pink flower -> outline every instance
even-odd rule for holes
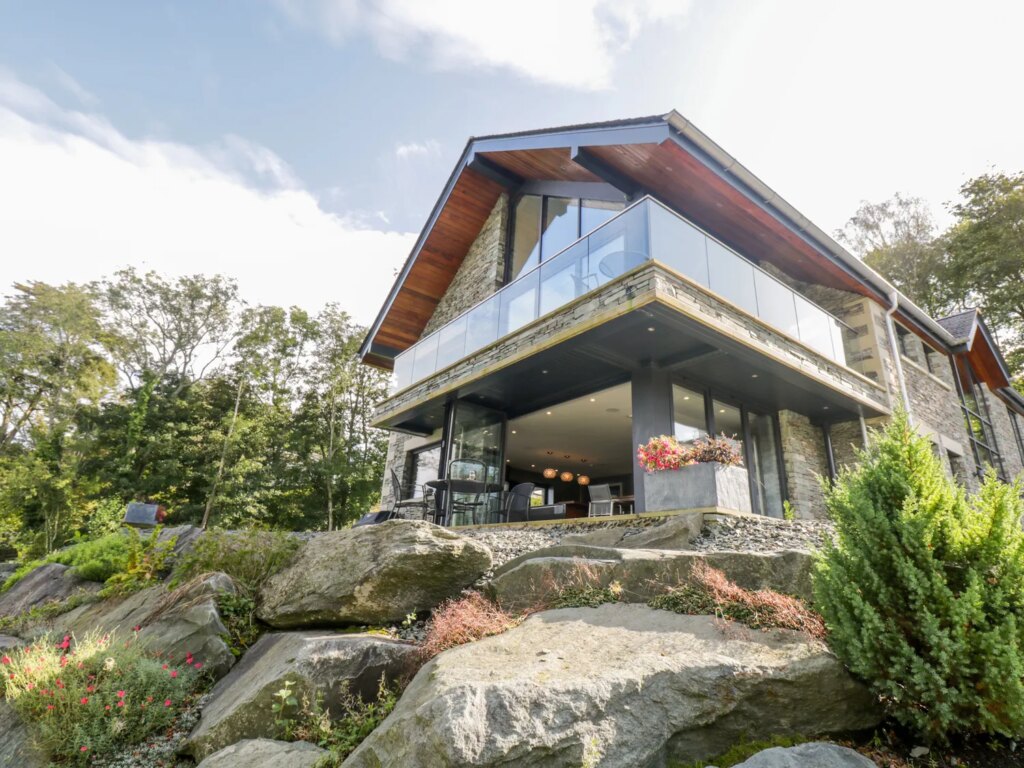
[[[89,698],[87,697],[82,697],[80,700],[80,704],[84,705],[89,703]]]
[[[116,693],[117,697],[121,699],[125,698],[126,692],[123,690],[118,690]]]
[[[162,667],[162,669],[167,670],[168,668],[168,664],[163,664]]]
[[[6,655],[4,655],[0,660],[4,665],[8,665],[12,663],[10,657]]]
[[[84,745],[80,747],[80,751],[83,752],[87,752],[89,748],[86,746]]]
[[[137,625],[132,628],[133,633],[134,632],[138,632],[141,631],[141,625]]]
[[[54,709],[55,707],[54,705],[50,704],[48,704],[46,708],[49,711]]]
[[[165,708],[166,707],[170,707],[172,706],[172,702],[171,699],[166,699],[164,703]]]
[[[104,709],[108,711],[111,709],[110,705],[105,705]]]
[[[124,707],[125,705],[124,701],[123,700],[119,700],[117,703],[117,706],[120,707]]]
[[[177,670],[171,670],[170,675],[171,678],[175,678],[179,675],[178,674]]]
[[[197,662],[193,665],[196,670],[197,670],[201,669],[203,665],[202,664],[201,662]]]
[[[67,650],[70,646],[70,636],[65,634],[63,641],[58,645],[59,648]]]

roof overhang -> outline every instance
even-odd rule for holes
[[[391,369],[395,355],[417,342],[469,248],[503,191],[516,191],[529,182],[546,181],[602,183],[612,185],[629,197],[650,193],[748,256],[776,264],[798,279],[830,285],[874,298],[887,305],[895,298],[898,316],[918,333],[947,348],[957,340],[880,275],[842,247],[676,111],[664,115],[477,138],[470,138],[360,350],[364,362]]]

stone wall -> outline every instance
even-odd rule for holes
[[[865,448],[860,421],[854,420],[832,424],[830,428],[830,433],[835,463],[837,470],[845,466],[853,466],[856,462],[856,451]]]
[[[463,312],[492,295],[501,287],[504,278],[505,250],[507,239],[509,211],[508,196],[502,193],[473,244],[469,248],[458,271],[427,324],[421,337],[428,335]]]
[[[824,499],[819,478],[827,474],[827,460],[825,455],[824,436],[821,428],[813,425],[807,417],[792,411],[779,411],[780,436],[782,444],[788,499],[798,519],[809,519],[824,518],[826,514]]]

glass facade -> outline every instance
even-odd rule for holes
[[[674,437],[681,442],[686,443],[707,436],[707,421],[704,394],[673,384]]]
[[[536,238],[520,233],[525,226],[520,218],[512,225],[517,239],[513,244],[510,267],[517,276],[500,291],[395,357],[396,386],[402,390],[597,288],[650,261],[656,261],[839,364],[846,365],[841,323],[832,315],[649,197],[618,213],[617,204],[524,196],[516,206],[524,210],[523,216],[536,216]],[[574,239],[583,223],[603,222],[581,239]],[[577,230],[570,227],[575,215]],[[539,204],[524,203],[529,197]],[[542,233],[540,222],[548,224]]]
[[[989,467],[993,468],[1000,479],[1006,479],[1002,461],[995,438],[994,431],[985,400],[982,388],[968,360],[962,354],[954,358],[954,372],[967,432],[979,477],[983,477]]]

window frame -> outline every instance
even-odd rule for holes
[[[1005,468],[998,445],[982,384],[978,379],[967,357],[961,354],[951,358],[952,372],[964,420],[964,426],[975,462],[975,473],[979,479],[984,479],[988,465],[994,469],[999,479],[1005,481],[1006,477]],[[961,374],[968,379],[970,390],[969,395],[975,406],[971,407]],[[981,426],[981,436],[979,437],[972,424],[972,418]],[[986,453],[991,460],[982,459]]]
[[[1011,425],[1017,447],[1019,458],[1024,465],[1024,434],[1022,434],[1021,426],[1019,421],[1020,415],[1007,404],[1007,412]]]

